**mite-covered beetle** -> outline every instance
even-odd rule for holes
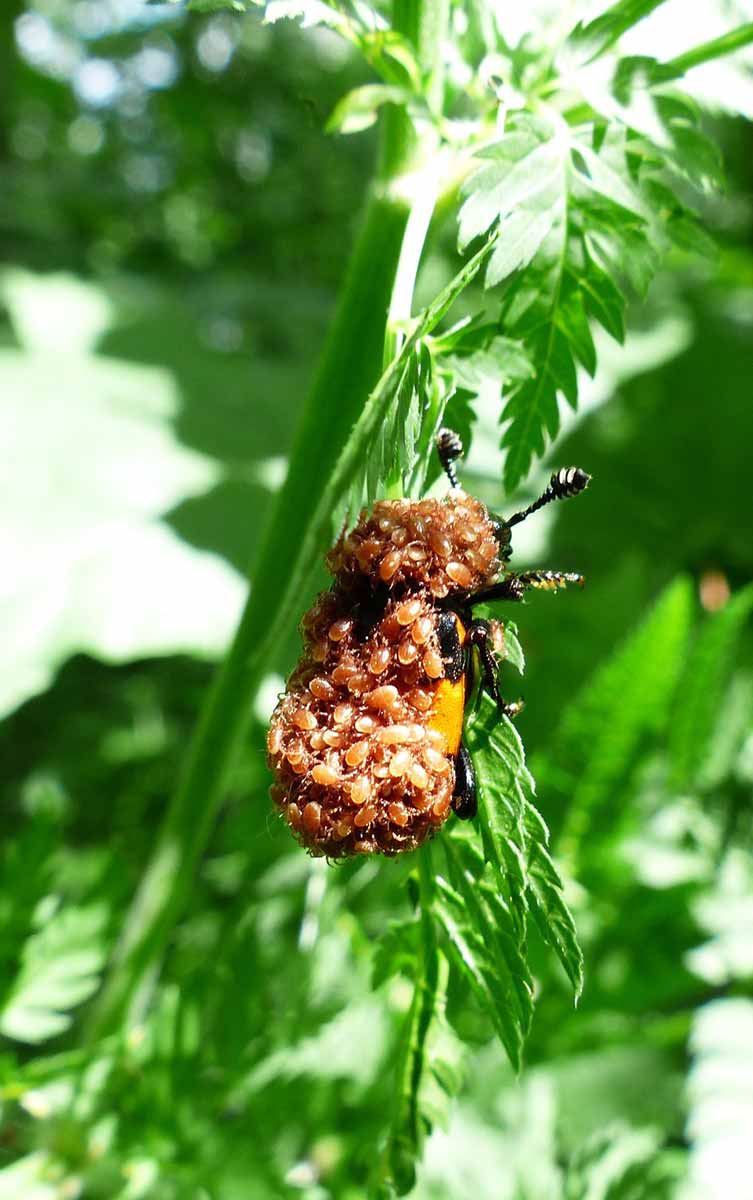
[[[392,854],[416,848],[442,825],[452,809],[463,820],[476,814],[476,787],[471,759],[462,743],[463,716],[474,670],[503,713],[514,717],[521,704],[505,702],[498,688],[497,658],[504,650],[504,625],[473,617],[474,606],[496,599],[520,601],[528,589],[553,589],[583,580],[579,574],[544,570],[510,571],[511,529],[550,501],[577,495],[591,478],[577,467],[555,472],[543,494],[529,507],[504,520],[461,489],[454,466],[463,449],[459,437],[443,428],[437,438],[438,454],[451,486],[444,499],[381,500],[339,539],[325,560],[334,580],[331,590],[320,594],[301,622],[303,653],[272,716],[267,742],[268,762],[275,778],[270,793],[295,835],[311,853],[336,858],[362,853]]]

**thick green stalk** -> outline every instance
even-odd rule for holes
[[[263,538],[252,574],[253,587],[232,645],[210,691],[154,851],[133,901],[103,989],[90,1017],[89,1037],[100,1037],[141,1018],[172,930],[184,908],[198,861],[203,853],[249,720],[253,696],[274,655],[280,632],[289,626],[293,608],[301,599],[288,584],[300,571],[300,548],[310,537],[312,519],[351,430],[379,376],[382,364],[387,312],[404,255],[417,262],[417,236],[404,237],[412,203],[411,188],[418,166],[418,145],[408,117],[397,109],[386,113],[379,170],[312,391],[304,407],[290,459],[288,475]],[[426,208],[426,196],[420,193],[416,202]],[[421,222],[422,244],[429,221]]]
[[[309,516],[312,498],[318,495],[381,368],[386,314],[408,214],[406,203],[378,193],[370,200],[312,391],[305,405],[291,457],[287,480],[280,493],[252,572],[253,587],[231,648],[214,681],[156,847],[131,908],[105,987],[93,1014],[92,1030],[97,1036],[115,1030],[127,1012],[136,1020],[142,1009],[150,963],[158,960],[190,889],[196,864],[207,842],[232,764],[247,728],[253,696],[275,650],[269,639],[270,622],[279,627],[280,582],[292,565]]]
[[[753,22],[749,22],[728,33],[704,43],[661,65],[659,71],[662,81],[679,78],[693,68],[715,59],[729,54],[753,42]]]

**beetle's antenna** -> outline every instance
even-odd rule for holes
[[[460,485],[453,463],[463,454],[463,446],[459,435],[450,429],[444,427],[439,430],[436,441],[437,450],[442,467],[446,474],[453,489],[458,489]]]
[[[505,522],[510,527],[520,523],[533,513],[552,501],[571,497],[576,495],[586,488],[592,477],[578,467],[563,468],[552,475],[548,486],[541,496],[524,510],[515,514]]]

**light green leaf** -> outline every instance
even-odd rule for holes
[[[584,959],[578,940],[575,922],[563,896],[563,883],[548,850],[549,834],[543,819],[530,801],[526,808],[528,902],[530,911],[543,939],[556,953],[572,985],[576,1002],[581,995],[584,979]]]
[[[480,819],[485,859],[506,879],[519,908],[525,885],[526,836],[525,831],[526,787],[531,786],[521,740],[512,723],[500,713],[491,698],[484,694],[475,710],[467,720],[464,733],[465,741],[474,762],[477,778]]]
[[[597,154],[582,140],[575,142],[573,160],[577,169],[579,158],[584,165],[585,170],[577,170],[577,182],[584,188],[593,191],[613,204],[635,215],[643,221],[648,215],[644,201],[629,180],[624,160],[626,152],[624,136],[620,136],[617,145],[611,147],[606,142]],[[607,149],[611,149],[611,156],[607,154]]]
[[[562,193],[563,150],[561,145],[554,137],[542,142],[526,130],[510,134],[484,151],[484,157],[493,159],[490,165],[482,166],[463,187],[467,197],[459,213],[459,245],[462,250],[473,239],[487,232],[493,224],[515,216],[508,232],[502,225],[502,239],[506,245],[523,239],[526,248],[521,260],[532,257],[558,215],[557,205]],[[528,255],[528,250],[535,241],[535,248]]]
[[[510,662],[518,671],[522,675],[525,671],[525,659],[523,650],[518,637],[518,629],[516,624],[511,621],[505,621],[504,626],[504,661]]]
[[[435,965],[417,978],[413,999],[401,1041],[401,1051],[390,1131],[382,1168],[398,1195],[405,1195],[415,1185],[415,1167],[421,1156],[425,1138],[435,1126],[446,1127],[449,1115],[449,1102],[461,1087],[464,1047],[446,1021],[445,1010],[448,970],[447,960],[435,951]]]
[[[618,0],[603,13],[586,24],[579,23],[570,35],[570,40],[592,61],[611,48],[621,36],[662,4],[665,0]]]
[[[508,719],[500,715],[489,697],[485,696],[467,723],[465,741],[473,756],[479,795],[479,820],[485,857],[497,873],[496,886],[514,918],[519,937],[524,937],[527,913],[532,915],[544,940],[557,954],[578,998],[583,985],[583,960],[572,916],[562,894],[562,882],[548,850],[549,835],[546,825],[533,804],[534,783],[526,766],[522,743],[516,729]]]
[[[690,1037],[690,1048],[693,1060],[687,1086],[689,1112],[686,1133],[691,1145],[689,1179],[691,1200],[727,1200],[740,1193],[740,1180],[746,1180],[753,1132],[753,1003],[749,998],[737,997],[716,1000],[703,1006],[696,1012]]]
[[[481,892],[478,878],[471,874],[455,841],[448,838],[443,844],[451,869],[453,884],[437,876],[434,915],[446,938],[447,951],[454,966],[466,978],[479,1005],[488,1015],[514,1067],[519,1069],[524,1041],[532,1015],[532,984],[525,960],[519,948],[515,922],[493,884]]]
[[[567,1171],[563,1200],[628,1200],[632,1196],[656,1194],[642,1189],[650,1185],[645,1173],[655,1159],[659,1150],[660,1140],[658,1132],[652,1129],[635,1129],[615,1124],[604,1128],[595,1133],[584,1146],[580,1147]]]
[[[556,207],[549,208],[547,211],[537,212],[522,207],[501,221],[499,228],[499,237],[487,269],[485,280],[485,287],[493,287],[515,271],[527,267],[536,254],[551,231],[557,212]]]
[[[44,924],[43,928],[29,938],[24,948],[21,967],[0,1014],[0,1030],[6,1036],[22,1042],[37,1043],[59,1034],[70,1026],[73,1018],[70,1011],[92,995],[98,985],[100,972],[105,962],[104,930],[108,915],[102,906],[91,906],[86,908],[63,908]]]
[[[170,426],[180,407],[176,386],[169,373],[87,353],[85,345],[107,319],[108,305],[72,281],[12,277],[6,295],[18,331],[34,349],[0,351],[0,384],[6,428],[15,450],[5,460],[5,503],[0,521],[0,551],[4,566],[0,595],[0,613],[4,627],[15,631],[6,653],[0,692],[0,712],[6,712],[48,685],[55,670],[71,654],[84,651],[112,661],[185,651],[211,656],[221,652],[230,635],[245,591],[241,578],[220,559],[187,546],[159,517],[187,495],[204,492],[218,475],[211,461],[179,445]],[[67,326],[80,331],[79,348],[66,352],[49,341]]]
[[[0,1169],[0,1200],[43,1200],[60,1200],[60,1168],[46,1151],[35,1151]]]
[[[346,134],[357,133],[373,125],[377,119],[379,108],[387,103],[405,106],[410,100],[412,95],[406,90],[398,87],[378,84],[360,87],[350,92],[339,101],[326,123],[326,131]]]

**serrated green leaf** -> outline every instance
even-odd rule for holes
[[[524,1041],[532,1013],[532,986],[525,961],[520,952],[510,916],[499,905],[493,918],[487,913],[472,880],[468,878],[461,865],[457,863],[454,874],[463,891],[458,891],[439,875],[436,880],[434,914],[445,935],[448,953],[457,970],[466,978],[479,1005],[488,1015],[514,1067],[519,1069]],[[445,849],[453,862],[455,852],[446,838]],[[503,923],[495,924],[500,917]]]
[[[526,810],[528,899],[530,911],[543,939],[556,953],[572,985],[576,1003],[581,994],[583,986],[584,964],[583,954],[579,944],[574,920],[564,899],[562,881],[548,850],[548,830],[533,804],[529,803]]]
[[[467,197],[459,213],[459,245],[462,250],[475,238],[484,234],[497,222],[502,222],[502,240],[508,253],[512,254],[512,244],[518,239],[525,239],[527,249],[535,239],[537,243],[528,258],[534,254],[556,217],[556,204],[562,194],[563,157],[561,145],[553,139],[543,142],[527,133],[512,133],[488,149],[487,155],[494,154],[494,161],[471,176],[463,189]],[[509,233],[505,231],[505,219],[514,216]]]
[[[415,1184],[416,1164],[420,1158],[424,1141],[435,1125],[446,1126],[449,1100],[459,1090],[462,1080],[463,1047],[447,1023],[445,1013],[448,966],[446,958],[433,947],[424,946],[423,961],[419,968],[411,1006],[401,1040],[401,1051],[397,1074],[397,1091],[393,1102],[391,1126],[382,1166],[382,1175],[400,1196],[407,1194]]]
[[[586,24],[579,23],[569,36],[571,42],[583,50],[589,61],[593,61],[616,43],[622,34],[641,21],[664,2],[664,0],[618,0],[603,13]]]
[[[363,506],[384,492],[386,480],[390,478],[404,489],[415,486],[417,465],[422,473],[427,469],[429,456],[422,450],[419,462],[419,447],[425,447],[439,423],[446,396],[434,389],[431,355],[423,339],[430,334],[483,266],[493,247],[490,241],[475,254],[417,319],[399,354],[387,369],[369,398],[336,465],[312,516],[293,576],[289,579],[284,598],[285,611],[293,610],[301,581],[316,560],[318,551],[331,540],[346,513],[352,521]],[[421,410],[420,430],[412,448],[412,462],[406,458],[401,425],[406,413],[415,413],[415,405]]]
[[[542,456],[545,450],[545,431],[551,440],[558,434],[560,422],[558,403],[558,391],[562,391],[573,406],[578,398],[575,365],[568,338],[553,320],[551,311],[524,340],[537,370],[536,378],[525,383],[516,390],[505,406],[502,418],[506,425],[501,444],[508,452],[505,459],[504,476],[506,490],[511,491],[528,472],[533,456]]]
[[[92,995],[98,985],[100,972],[105,962],[105,945],[104,930],[108,914],[102,905],[83,908],[63,908],[45,924],[43,928],[28,939],[23,952],[21,967],[0,1014],[0,1029],[6,1036],[19,1041],[37,1043],[59,1034],[70,1026],[73,1018],[70,1011]]]
[[[596,810],[602,814],[613,806],[616,787],[631,767],[644,735],[663,719],[684,663],[692,613],[692,590],[688,580],[681,578],[667,588],[645,619],[569,705],[545,758],[537,756],[536,775],[548,791],[557,791],[570,804],[564,835],[573,854],[591,829]]]
[[[517,625],[513,622],[507,620],[504,624],[504,652],[503,656],[504,660],[511,663],[518,671],[522,676],[525,672],[525,656],[519,639]]]
[[[719,246],[712,236],[706,232],[697,219],[687,212],[671,216],[665,223],[665,229],[672,242],[681,249],[698,255],[712,262],[716,261],[719,256]]]
[[[485,284],[487,288],[493,287],[515,271],[527,267],[551,231],[557,215],[557,208],[548,208],[544,211],[532,211],[524,206],[500,222],[498,240],[486,271]]]
[[[525,823],[526,788],[529,780],[522,743],[511,721],[500,713],[490,697],[484,695],[466,722],[464,733],[465,743],[473,758],[477,781],[480,821],[485,858],[508,883],[516,910],[520,910],[525,887],[525,864],[526,846]]]
[[[596,367],[596,352],[584,305],[583,297],[580,289],[569,275],[563,281],[559,302],[554,319],[560,331],[568,340],[574,354],[589,374],[593,377]]]
[[[598,267],[591,257],[587,257],[585,266],[577,277],[586,310],[616,340],[622,344],[625,335],[624,322],[625,297],[615,283],[613,279]]]
[[[533,780],[526,766],[523,746],[516,729],[506,717],[502,718],[489,698],[485,697],[467,723],[465,741],[473,756],[479,795],[479,821],[486,860],[495,869],[501,894],[507,895],[511,913],[515,914],[520,937],[524,936],[526,915],[530,910],[544,939],[558,955],[578,997],[582,988],[583,961],[573,919],[564,901],[561,880],[548,851],[548,829],[533,804]]]
[[[678,689],[678,698],[669,734],[669,752],[673,782],[677,788],[691,788],[703,766],[713,732],[725,682],[731,668],[734,649],[743,627],[753,609],[753,584],[734,595],[721,611],[708,618],[704,626],[694,639],[683,676]]]
[[[584,141],[575,141],[574,146],[573,161],[576,168],[576,180],[579,185],[587,190],[591,190],[608,201],[614,206],[621,208],[643,221],[648,215],[643,199],[631,184],[625,166],[621,171],[619,160],[621,153],[624,159],[625,139],[622,134],[616,146],[605,143],[599,153],[595,153]],[[578,169],[579,158],[585,169]]]

